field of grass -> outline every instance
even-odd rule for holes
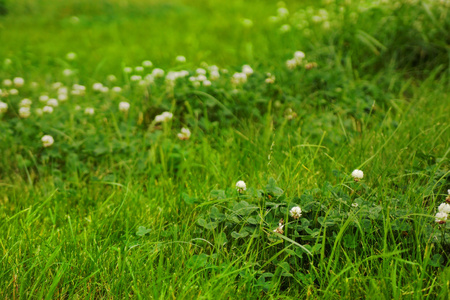
[[[348,299],[449,299],[450,290],[450,205],[450,137],[450,2],[445,0],[354,1],[184,0],[0,0],[0,299],[8,299]],[[352,176],[354,169],[363,170],[363,179]]]

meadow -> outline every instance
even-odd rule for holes
[[[397,1],[343,0],[302,1],[236,0],[0,0],[0,299],[362,299],[446,299],[450,298],[450,103],[450,2],[446,0],[401,0]]]

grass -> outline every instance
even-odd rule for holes
[[[449,225],[435,223],[437,208],[447,198],[450,187],[449,58],[449,6],[443,1],[400,1],[392,4],[367,1],[288,1],[284,4],[267,1],[170,1],[108,0],[30,1],[0,1],[0,40],[1,101],[9,106],[0,118],[0,297],[8,299],[37,298],[162,298],[203,298],[412,299],[449,297]],[[188,70],[191,77],[198,67],[219,66],[221,77],[208,86],[195,87],[188,79],[180,78],[173,89],[162,77],[142,87],[122,70],[127,66],[138,66],[147,59],[166,71]],[[39,115],[36,110],[46,105],[38,99],[42,94],[57,98],[56,81],[69,88],[69,100],[60,102],[52,114]],[[231,76],[248,63],[255,71],[244,84],[231,84]],[[299,49],[305,53],[305,62],[292,71],[285,64]],[[15,96],[2,80],[23,77],[26,83]],[[91,88],[95,82],[123,88],[120,93],[98,93]],[[33,100],[30,117],[19,117],[19,103],[24,97]],[[155,124],[155,116],[165,111],[173,112],[173,120]],[[86,85],[85,96],[70,95],[74,83]],[[364,170],[364,178],[356,183],[349,174],[355,169]],[[193,133],[187,141],[176,138],[183,126]],[[297,221],[289,215],[290,208],[300,206],[303,214]],[[41,136],[53,135],[54,145],[43,148]],[[279,7],[287,7],[290,15],[273,20]],[[234,186],[238,180],[244,180],[248,190],[239,194]],[[126,114],[117,108],[122,100],[132,104]],[[267,71],[276,77],[274,84],[265,83]],[[273,233],[283,218],[283,234]],[[187,57],[185,64],[174,61],[179,54]],[[78,54],[74,61],[66,59],[68,51]],[[95,109],[93,116],[83,113],[88,106]],[[144,76],[154,67],[132,73]],[[108,74],[115,74],[117,82],[107,81]],[[72,76],[63,76],[64,69],[74,70]],[[317,62],[316,68],[304,68],[307,63]],[[253,26],[245,27],[245,19],[252,20]],[[285,32],[281,29],[286,23],[291,27]]]

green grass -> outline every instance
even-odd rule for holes
[[[434,217],[450,186],[449,5],[442,1],[399,1],[391,4],[368,1],[284,1],[290,16],[273,23],[268,17],[277,15],[277,5],[274,1],[153,0],[0,1],[0,39],[0,100],[9,106],[0,117],[0,297],[8,299],[46,298],[83,299],[139,298],[176,299],[256,298],[273,299],[412,299],[449,297],[449,224],[437,225]],[[163,78],[156,78],[154,84],[143,87],[132,81],[122,68],[139,66],[146,59],[167,72],[187,69],[192,76],[197,68],[218,65],[222,76],[210,86],[195,87],[188,79],[179,79],[174,89],[168,88]],[[55,81],[71,89],[74,83],[86,85],[86,94],[61,101],[52,114],[37,115],[36,109],[44,107],[38,96],[45,94],[56,98]],[[244,85],[233,85],[230,77],[247,63],[255,70]],[[285,64],[299,49],[305,53],[305,63],[292,71]],[[2,81],[23,76],[25,84],[15,96]],[[29,118],[19,117],[19,102],[24,98],[33,100]],[[94,83],[123,88],[121,93],[101,93],[91,90]],[[165,111],[173,112],[173,119],[160,125],[154,122],[155,116]],[[349,176],[354,169],[364,170],[364,178],[358,183]],[[302,217],[297,220],[288,215],[293,206],[302,207]],[[176,138],[183,126],[193,133],[187,141]],[[238,180],[245,180],[248,190],[239,194],[234,186]],[[53,135],[54,145],[43,148],[41,136]],[[126,114],[117,109],[121,100],[132,104]],[[273,233],[281,218],[285,221],[282,235]],[[267,71],[276,76],[275,84],[265,83]],[[68,51],[78,54],[74,62],[65,58]],[[94,107],[94,116],[83,114],[86,107]],[[74,75],[65,78],[63,69],[74,69]],[[184,55],[188,61],[179,64],[174,57]],[[316,62],[318,67],[306,70],[306,62]],[[292,30],[282,33],[280,26],[288,23]],[[254,21],[250,28],[243,25],[244,18]],[[118,77],[116,82],[107,81],[109,73]],[[140,74],[144,77],[153,68],[147,68]]]

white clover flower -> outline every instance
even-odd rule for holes
[[[165,73],[163,69],[158,68],[154,68],[156,69],[153,69],[151,75],[152,73],[152,76],[156,78],[159,77],[163,77]]]
[[[90,107],[86,107],[88,108],[85,108],[84,114],[89,115],[94,115],[95,111],[94,108]]]
[[[119,105],[119,111],[126,112],[128,111],[130,107],[130,103],[126,102],[120,102]]]
[[[96,91],[100,91],[102,89],[103,85],[104,84],[100,83],[96,82],[98,83],[94,83],[92,87],[93,90]]]
[[[49,96],[47,95],[42,95],[39,97],[39,101],[43,102],[47,102],[49,100]]]
[[[50,114],[53,113],[53,109],[54,110],[52,106],[44,106],[42,110],[44,112],[42,113],[46,113]]]
[[[294,54],[294,59],[298,62],[296,63],[301,63],[302,61],[305,57],[305,53],[301,51],[296,51]]]
[[[20,107],[30,107],[32,105],[32,101],[30,99],[26,98],[24,100],[23,98],[19,104]]]
[[[450,204],[445,203],[441,203],[439,207],[438,208],[438,212],[442,212],[448,214],[450,214]]]
[[[47,101],[47,105],[54,107],[57,107],[59,103],[58,103],[57,99],[52,98]]]
[[[38,116],[42,116],[43,112],[43,110],[39,108],[37,110],[36,108],[36,113]]]
[[[22,118],[28,118],[31,114],[30,107],[20,107],[19,112],[19,116]]]
[[[211,81],[207,80],[205,80],[202,82],[203,86],[207,87],[211,86]]]
[[[188,128],[184,128],[184,126],[181,130],[181,133],[178,133],[177,135],[180,140],[188,140],[190,138],[191,134],[190,130]]]
[[[356,169],[351,173],[351,176],[356,180],[354,181],[358,181],[363,178],[363,175],[364,177],[363,171]]]
[[[297,219],[301,217],[302,213],[302,211],[300,207],[296,206],[294,207],[290,210],[290,215],[295,219]]]
[[[220,78],[220,74],[218,70],[211,70],[210,73],[210,79],[212,80],[216,80]]]
[[[109,92],[109,88],[105,86],[102,86],[102,88],[100,90],[101,93],[108,93]]]
[[[185,56],[180,55],[176,57],[175,60],[180,63],[185,63],[186,61],[186,60]]]
[[[80,105],[76,105],[75,108],[76,112],[77,111],[81,110],[81,106]]]
[[[206,70],[202,68],[197,68],[196,71],[197,74],[200,75],[206,75]]]
[[[13,80],[14,86],[18,87],[22,87],[23,86],[25,82],[23,78],[21,77],[15,77]]]
[[[71,61],[76,59],[77,58],[77,54],[74,52],[70,52],[66,54],[66,59]]]
[[[4,102],[0,101],[0,113],[4,113],[6,112],[8,108],[8,104]]]
[[[55,82],[52,84],[52,88],[54,89],[58,89],[64,85],[60,82]]]
[[[280,32],[284,33],[289,31],[291,30],[291,26],[289,24],[285,24],[280,27]]]
[[[117,79],[115,75],[111,74],[107,76],[107,80],[111,82],[115,82]]]
[[[284,228],[284,224],[280,223],[279,222],[279,226],[275,229],[272,231],[276,233],[282,234],[284,233],[283,226]]]
[[[253,70],[249,65],[243,65],[242,69],[242,73],[246,74],[248,76],[252,74],[253,74],[254,71]]]
[[[296,68],[297,66],[297,61],[294,59],[290,59],[286,61],[286,67],[290,70],[292,70]]]
[[[68,92],[68,88],[66,87],[59,87],[57,93],[60,94],[66,94],[67,96]]]
[[[236,187],[239,193],[240,192],[241,192],[246,190],[246,186],[245,182],[241,180],[242,181],[238,181],[236,184]]]
[[[66,94],[59,94],[58,96],[58,100],[62,102],[68,100],[68,95]]]
[[[63,75],[66,77],[68,77],[72,76],[74,72],[70,69],[64,69],[63,71]]]
[[[142,62],[142,64],[143,66],[148,68],[153,66],[153,64],[150,60],[146,60]]]
[[[7,87],[11,86],[13,83],[10,79],[4,79],[3,81],[3,85]]]
[[[242,84],[247,82],[247,75],[245,73],[241,73],[238,72],[234,73],[231,79],[231,82],[234,84]]]
[[[42,142],[44,147],[49,147],[53,145],[54,141],[53,137],[49,135],[44,135],[41,139]]]
[[[71,94],[77,96],[83,96],[85,94],[86,88],[85,86],[77,84],[74,84],[72,87],[72,89]]]
[[[169,112],[164,112],[160,115],[157,115],[155,118],[155,122],[157,123],[161,123],[166,122],[172,119],[173,118],[173,114]]]
[[[130,67],[124,67],[123,72],[126,73],[131,73],[132,72],[132,68]]]
[[[112,88],[112,91],[115,93],[120,93],[122,90],[122,88],[118,86],[116,86]]]
[[[358,206],[358,203],[354,202],[356,203],[352,203],[351,206],[355,208],[359,207]]]
[[[144,71],[144,67],[140,66],[136,66],[135,69],[136,72],[143,72]]]
[[[447,221],[448,215],[447,213],[443,212],[438,212],[437,214],[436,212],[435,218],[435,222],[441,224],[445,223]]]
[[[10,95],[18,95],[19,93],[20,92],[16,89],[10,89],[9,92]]]
[[[269,84],[273,84],[275,81],[275,76],[270,73],[265,74],[267,75],[267,78],[265,79],[265,83]]]

